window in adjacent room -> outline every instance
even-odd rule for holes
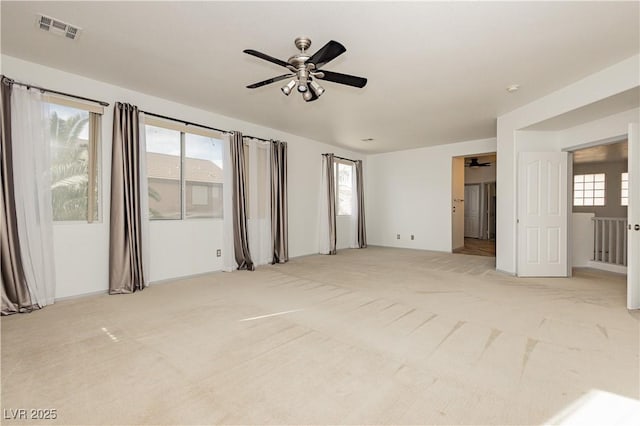
[[[353,164],[344,162],[336,161],[335,163],[336,181],[337,215],[352,215],[353,182],[353,177],[354,169]]]
[[[99,202],[99,151],[100,143],[102,107],[95,106],[47,95],[49,106],[49,125],[51,149],[52,211],[54,221],[85,221],[91,223],[100,219]]]
[[[145,128],[150,219],[218,218],[222,218],[222,194],[223,186],[222,141],[219,133],[166,120],[157,120],[147,116]]]
[[[625,172],[621,174],[621,205],[624,206],[628,206],[628,190],[629,192],[628,183],[628,172]]]
[[[605,206],[605,176],[604,172],[599,174],[594,174],[574,175],[574,206]]]

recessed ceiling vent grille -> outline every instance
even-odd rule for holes
[[[39,15],[37,23],[40,29],[69,39],[74,40],[79,36],[80,28],[45,15]]]

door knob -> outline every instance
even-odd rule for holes
[[[635,224],[634,228],[636,231],[640,231],[640,224]]]

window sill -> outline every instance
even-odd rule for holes
[[[61,226],[66,226],[93,225],[102,225],[104,221],[100,220],[97,220],[92,222],[82,221],[53,221],[53,225],[56,227]]]
[[[222,221],[223,219],[224,218],[216,217],[189,217],[191,218],[177,219],[149,219],[150,222],[179,222],[200,221],[205,220]]]

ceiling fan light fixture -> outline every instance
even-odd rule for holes
[[[314,97],[311,91],[307,91],[303,93],[303,99],[307,102],[311,101]]]
[[[309,84],[311,89],[317,97],[320,97],[325,91],[325,89],[317,83],[315,81],[311,81]]]
[[[297,83],[295,79],[291,80],[291,81],[281,88],[281,91],[287,96],[289,96],[291,92],[291,90],[295,87],[296,83]]]

